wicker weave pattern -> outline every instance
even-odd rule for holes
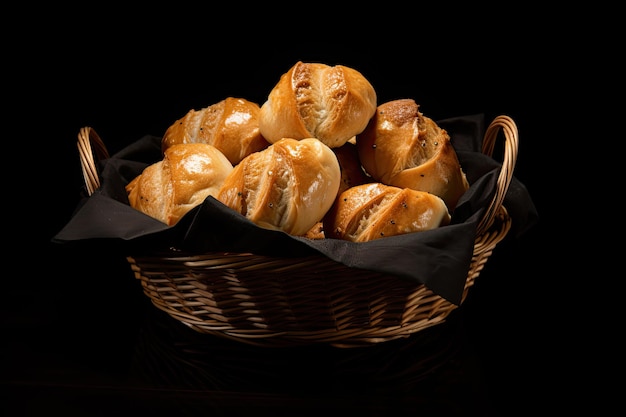
[[[350,268],[320,255],[303,258],[276,258],[243,253],[207,253],[193,254],[170,252],[126,258],[145,292],[155,306],[196,331],[263,346],[284,346],[314,343],[327,343],[343,347],[357,346],[401,338],[442,322],[457,307],[422,285],[380,273]],[[485,135],[483,153],[491,155],[500,130],[505,134],[505,154],[495,196],[486,214],[479,224],[472,258],[462,298],[464,300],[496,246],[510,230],[511,220],[502,202],[511,180],[517,154],[517,129],[512,119],[501,115],[491,123]],[[79,148],[85,178],[90,194],[99,186],[91,146],[100,158],[107,150],[93,129],[86,127],[79,132]]]

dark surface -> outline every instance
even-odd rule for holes
[[[586,400],[562,389],[581,370],[564,354],[571,325],[563,288],[568,274],[551,273],[557,262],[552,248],[558,234],[549,228],[554,190],[545,182],[558,183],[559,177],[551,168],[550,130],[543,129],[549,111],[542,106],[553,99],[544,88],[541,103],[537,103],[539,88],[511,68],[534,61],[527,45],[508,44],[506,49],[469,42],[453,48],[448,44],[423,42],[414,54],[388,54],[383,59],[365,46],[311,45],[238,55],[231,50],[204,52],[183,43],[169,49],[147,37],[120,45],[75,38],[51,41],[49,65],[36,65],[38,59],[27,59],[31,80],[15,87],[21,90],[15,104],[31,115],[22,121],[23,135],[37,138],[37,197],[19,218],[19,231],[8,252],[14,267],[4,269],[8,286],[3,287],[0,391],[3,415],[104,415],[149,412],[153,415],[232,415],[247,410],[249,415],[318,415],[325,411],[359,415],[513,415],[562,411]],[[421,112],[434,119],[485,112],[488,121],[501,114],[511,115],[519,126],[520,144],[515,176],[527,187],[537,206],[541,222],[522,237],[509,236],[497,247],[464,304],[443,323],[407,339],[347,350],[322,345],[289,349],[264,349],[192,332],[151,305],[121,254],[99,250],[97,245],[69,249],[49,242],[68,220],[80,197],[82,182],[75,137],[82,126],[94,126],[112,153],[146,134],[161,135],[168,126],[192,108],[199,109],[231,95],[262,103],[279,76],[298,60],[349,65],[362,72],[376,88],[380,102],[409,96],[421,104]],[[422,64],[427,56],[439,64]]]

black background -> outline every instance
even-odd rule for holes
[[[299,24],[283,25],[275,38],[239,22],[226,33],[207,23],[206,31],[186,32],[147,20],[132,20],[133,37],[119,34],[115,21],[92,21],[88,14],[59,29],[39,31],[38,42],[9,55],[8,105],[13,114],[5,142],[13,165],[8,186],[17,202],[8,222],[16,232],[10,241],[2,324],[5,337],[2,354],[3,403],[12,415],[42,415],[52,411],[109,415],[118,411],[194,414],[197,410],[223,415],[251,408],[250,414],[298,415],[332,410],[370,415],[386,412],[438,415],[508,415],[537,410],[556,411],[583,405],[584,399],[558,389],[580,373],[581,363],[573,364],[568,339],[573,326],[567,307],[567,274],[560,274],[553,249],[559,235],[553,228],[555,189],[561,178],[553,163],[555,130],[550,120],[562,103],[558,50],[545,59],[550,42],[510,35],[516,28],[488,21],[475,22],[455,31],[420,32],[418,18],[411,33],[376,32],[375,24],[356,21],[334,34],[332,43],[302,41],[310,33]],[[365,351],[350,352],[311,348],[282,352],[267,352],[190,334],[150,305],[120,254],[100,251],[97,245],[69,249],[49,242],[70,218],[84,186],[75,142],[80,127],[93,126],[112,153],[147,134],[161,136],[168,126],[193,108],[198,110],[231,95],[262,103],[278,78],[298,60],[350,66],[362,72],[376,89],[379,103],[398,98],[414,98],[424,114],[435,120],[484,112],[488,121],[501,114],[511,116],[519,127],[520,143],[515,175],[526,186],[538,209],[540,222],[522,237],[509,236],[496,249],[462,308],[447,322],[401,344],[394,342]],[[156,355],[156,363],[140,364],[154,372],[139,379],[136,370],[143,350],[170,341],[170,336],[208,354],[211,366],[200,373],[204,378],[188,386],[172,380],[176,371],[158,371],[158,363],[168,359]],[[195,358],[170,355],[168,360],[188,363]]]

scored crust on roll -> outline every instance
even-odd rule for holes
[[[259,128],[259,116],[260,108],[258,104],[242,98],[228,97],[218,102],[200,110],[192,110],[169,126],[162,139],[162,151],[175,144],[186,143],[205,143],[215,146],[228,158],[232,165],[236,165],[246,156],[270,145],[261,134]]]
[[[257,225],[264,228],[283,231],[289,234],[300,236],[304,235],[323,217],[333,204],[339,189],[341,178],[340,167],[335,153],[318,139],[308,138],[300,140],[285,138],[260,151],[249,155],[236,165],[224,182],[217,198],[222,203],[243,215]]]
[[[268,142],[273,143],[283,138],[303,139],[313,137],[318,139],[331,148],[340,146],[362,131],[376,111],[377,99],[376,92],[368,80],[359,72],[352,68],[340,65],[332,66],[320,63],[306,63],[299,61],[280,77],[279,81],[270,92],[267,99],[261,106],[259,124],[261,133]]]
[[[361,162],[366,172],[376,180],[388,185],[426,191],[441,197],[451,212],[455,208],[459,198],[470,187],[447,132],[441,128],[431,119],[423,115],[415,101],[411,99],[398,99],[379,105],[375,115],[362,133],[357,136],[356,143]]]
[[[356,242],[363,242],[398,235],[429,230],[449,224],[451,218],[446,205],[442,199],[430,193],[406,188],[400,188],[375,182],[355,186],[341,193],[335,204],[327,213],[323,221],[325,236],[329,238],[334,238]]]
[[[190,210],[201,203],[210,195],[215,197],[227,176],[233,170],[233,166],[223,153],[212,145],[201,143],[175,144],[166,149],[163,159],[147,167],[126,186],[129,203],[132,207],[170,226],[175,224]]]

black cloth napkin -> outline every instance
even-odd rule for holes
[[[334,239],[322,239],[312,240],[258,227],[243,216],[211,197],[190,211],[175,226],[168,226],[130,207],[125,189],[127,183],[141,173],[146,166],[162,159],[160,143],[162,138],[148,135],[131,144],[109,158],[98,162],[101,186],[90,196],[85,196],[80,202],[70,220],[51,241],[58,243],[105,241],[131,255],[172,248],[188,252],[228,251],[280,257],[296,257],[320,254],[347,266],[390,274],[423,284],[437,294],[456,305],[460,303],[473,252],[476,227],[494,196],[501,164],[494,159],[480,152],[485,126],[484,115],[478,114],[447,119],[436,122],[448,131],[471,188],[463,195],[453,213],[450,225],[428,231],[384,238],[368,242],[356,243]],[[511,235],[519,236],[535,224],[538,218],[535,206],[525,186],[513,177],[503,203],[512,219]]]

